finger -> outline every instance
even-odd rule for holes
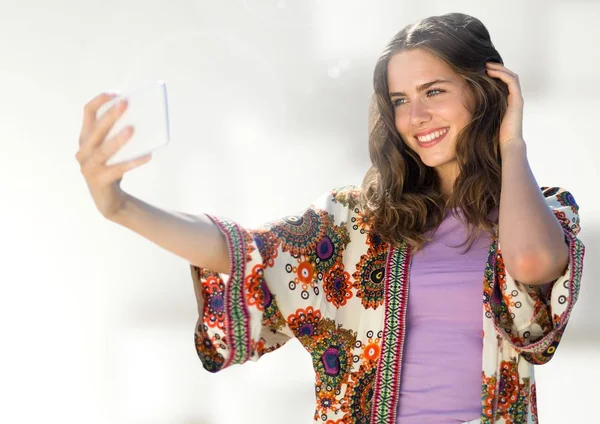
[[[98,173],[98,169],[102,168],[106,166],[106,161],[125,144],[128,142],[133,134],[133,127],[129,126],[124,128],[113,137],[102,144],[100,148],[96,149],[86,158],[80,161],[82,174],[89,178],[94,174]]]
[[[518,75],[499,69],[486,69],[486,71],[490,76],[499,78],[508,84],[517,84],[518,86],[519,82]]]
[[[99,148],[95,149],[89,158],[90,166],[101,166],[105,165],[106,161],[124,145],[130,140],[134,132],[134,128],[131,126],[127,126],[118,132],[115,136],[101,144]]]
[[[133,169],[141,166],[149,162],[152,158],[152,152],[144,156],[122,163],[112,165],[106,168],[106,169],[99,178],[107,183],[116,181],[122,178],[125,173]]]
[[[486,62],[486,69],[490,69],[499,70],[507,73],[518,79],[518,75],[514,72],[507,68],[503,65],[499,63],[493,62]]]
[[[127,107],[127,100],[125,99],[120,100],[105,113],[95,123],[91,128],[89,133],[80,148],[79,156],[81,160],[87,160],[93,153],[93,152],[105,139],[110,130],[119,117],[124,113]]]
[[[518,100],[519,103],[523,104],[524,102],[521,91],[520,83],[518,79],[508,73],[501,70],[497,70],[487,69],[487,73],[492,77],[497,78],[501,80],[507,84],[509,91],[509,100],[514,101]]]
[[[106,92],[98,95],[91,100],[84,106],[83,121],[79,140],[79,144],[81,145],[95,122],[98,109],[104,104],[113,99],[116,95],[116,93],[110,93]]]
[[[508,69],[505,65],[499,62],[489,61],[484,63],[486,64],[484,65],[498,68],[500,68]]]

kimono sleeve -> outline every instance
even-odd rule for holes
[[[292,338],[301,335],[302,329],[296,328],[295,321],[286,319],[302,308],[308,318],[312,319],[311,312],[317,310],[322,294],[307,280],[308,289],[290,290],[291,285],[301,285],[302,281],[295,281],[289,276],[294,273],[299,275],[306,270],[291,270],[298,257],[315,255],[317,240],[322,239],[333,220],[333,213],[327,210],[339,206],[333,201],[331,190],[323,194],[306,209],[295,215],[271,222],[256,229],[245,229],[233,221],[208,215],[225,236],[231,259],[229,275],[222,275],[211,270],[190,265],[199,314],[195,330],[195,344],[197,353],[205,369],[211,372],[217,372],[231,365],[257,360],[266,353],[277,349]]]
[[[552,358],[564,332],[572,309],[576,302],[579,294],[585,248],[577,236],[580,231],[579,208],[571,193],[561,188],[553,187],[541,187],[545,199],[563,228],[565,242],[569,248],[569,263],[563,274],[557,280],[541,285],[525,285],[517,281],[506,271],[500,255],[496,256],[493,291],[490,301],[492,314],[496,327],[521,355],[524,359],[533,364],[544,364]]]

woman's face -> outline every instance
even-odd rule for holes
[[[443,61],[425,50],[417,49],[395,54],[390,60],[388,67],[388,81],[389,93],[394,109],[396,128],[404,141],[418,154],[425,165],[436,169],[441,177],[457,172],[456,151],[457,134],[472,120],[473,96],[464,79],[456,73]]]

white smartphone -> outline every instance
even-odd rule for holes
[[[140,88],[126,95],[119,95],[102,106],[97,113],[97,119],[119,100],[124,98],[128,99],[128,107],[121,117],[117,120],[105,139],[109,140],[126,126],[132,126],[134,130],[132,137],[116,152],[107,160],[107,165],[111,165],[124,162],[138,158],[168,145],[170,138],[166,81],[158,81],[150,85]]]

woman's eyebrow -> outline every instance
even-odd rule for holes
[[[441,83],[451,83],[451,81],[442,79],[436,79],[436,80],[428,82],[418,86],[417,89],[418,92],[424,91],[433,85]],[[403,92],[391,92],[389,93],[390,97],[397,96],[405,96],[407,95]]]

